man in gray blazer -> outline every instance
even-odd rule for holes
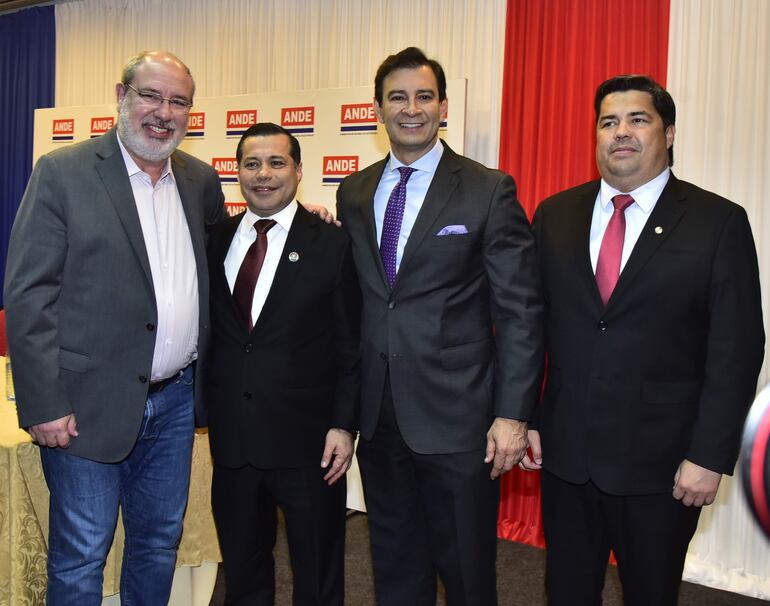
[[[391,155],[346,179],[338,190],[338,216],[350,234],[363,298],[361,439],[358,452],[369,518],[377,602],[381,605],[435,605],[436,573],[442,578],[449,604],[496,604],[495,571],[498,476],[520,461],[527,447],[526,422],[535,403],[542,359],[541,310],[533,240],[511,177],[458,155],[437,138],[439,126],[447,113],[446,82],[442,67],[415,48],[408,48],[384,60],[375,77],[375,111],[389,134]]]
[[[48,604],[100,604],[104,561],[111,544],[120,504],[126,533],[121,584],[122,603],[165,604],[168,599],[187,496],[193,431],[193,375],[200,370],[208,332],[208,283],[204,239],[205,226],[223,218],[223,197],[213,168],[176,149],[185,134],[195,86],[188,68],[171,53],[142,52],[129,61],[116,88],[119,116],[116,128],[101,137],[43,155],[34,168],[11,233],[5,288],[9,343],[14,365],[19,421],[40,446],[43,468],[50,492]]]

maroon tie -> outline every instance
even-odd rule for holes
[[[238,273],[233,290],[233,296],[239,311],[250,332],[253,328],[252,319],[252,305],[255,287],[267,250],[267,231],[277,224],[275,220],[257,220],[254,226],[257,236],[253,244],[249,247]]]
[[[619,279],[621,260],[623,249],[626,223],[624,213],[626,208],[635,201],[630,195],[621,194],[613,197],[614,212],[606,228],[601,244],[596,267],[595,278],[602,301],[606,305]]]

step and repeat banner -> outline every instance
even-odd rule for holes
[[[374,113],[371,86],[203,98],[197,99],[189,115],[188,132],[180,148],[213,166],[218,171],[229,213],[236,214],[245,208],[238,184],[235,151],[241,135],[255,122],[273,122],[286,128],[299,139],[302,153],[303,177],[297,196],[300,201],[334,207],[337,186],[345,176],[381,159],[389,150],[387,134]],[[43,109],[35,110],[34,161],[44,154],[63,146],[102,135],[114,125],[116,118],[116,104]],[[447,82],[448,115],[440,130],[440,135],[457,153],[463,153],[465,120],[466,80],[458,79]]]

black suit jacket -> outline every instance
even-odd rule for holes
[[[389,375],[396,415],[403,439],[416,453],[435,454],[468,451],[486,447],[486,433],[495,416],[527,420],[536,401],[542,357],[541,311],[534,245],[528,221],[518,203],[513,178],[499,171],[492,170],[457,154],[446,146],[407,243],[394,287],[389,289],[381,260],[374,219],[373,199],[388,158],[346,178],[338,190],[338,216],[352,237],[354,257],[363,295],[361,435],[370,440],[376,427],[385,379]],[[452,224],[466,227],[467,234],[438,236],[439,231]]]
[[[206,375],[207,403],[212,454],[216,464],[235,468],[248,463],[259,468],[319,466],[326,434],[331,427],[357,429],[360,380],[359,346],[360,294],[351,255],[349,238],[343,230],[322,222],[299,205],[288,235],[268,297],[251,334],[236,308],[224,271],[224,260],[242,215],[231,218],[212,229],[209,246],[209,268],[211,284],[212,336]],[[298,260],[290,261],[289,254],[298,253]]]
[[[628,495],[670,491],[676,469],[684,458],[714,471],[731,474],[738,452],[741,427],[754,393],[763,355],[764,338],[756,252],[746,213],[739,205],[671,176],[628,259],[606,308],[601,303],[589,257],[589,234],[599,180],[559,193],[543,202],[536,213],[533,226],[538,248],[546,310],[546,346],[549,363],[548,379],[538,421],[542,439],[544,468],[566,480],[578,483],[590,480],[608,493]]]

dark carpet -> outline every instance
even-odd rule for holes
[[[509,541],[499,540],[497,564],[498,600],[500,606],[531,606],[546,605],[543,587],[545,557],[543,550]],[[372,572],[366,518],[365,514],[354,514],[348,518],[346,542],[346,595],[345,604],[351,606],[363,606],[374,605]],[[679,606],[768,606],[765,601],[685,582],[680,589]],[[282,519],[275,553],[276,569],[276,606],[291,606],[291,573]],[[608,566],[603,598],[604,606],[622,606],[622,593],[616,569],[612,566]],[[220,606],[224,605],[225,583],[221,564],[211,606]],[[445,606],[442,589],[440,586],[437,604]]]

